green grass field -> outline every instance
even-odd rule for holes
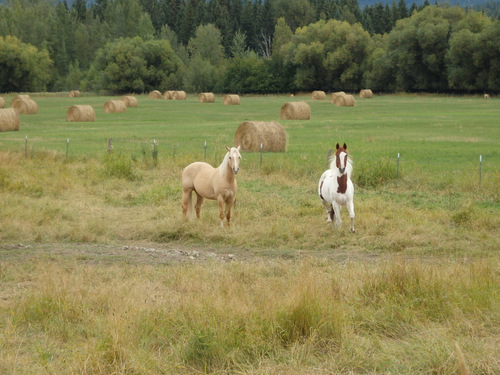
[[[95,96],[76,98],[31,95],[39,105],[39,115],[22,115],[20,133],[1,134],[1,149],[24,151],[26,135],[30,149],[55,151],[66,154],[66,139],[70,138],[70,154],[74,157],[104,152],[111,137],[117,150],[138,153],[155,139],[160,143],[159,150],[163,157],[172,156],[175,148],[177,153],[186,154],[194,159],[204,157],[204,142],[207,142],[208,156],[216,162],[221,158],[221,145],[232,144],[235,131],[242,121],[280,121],[280,108],[288,100],[306,100],[311,106],[312,118],[308,121],[281,121],[289,136],[288,152],[284,155],[270,156],[265,160],[284,160],[289,163],[321,170],[326,153],[338,140],[348,143],[353,158],[357,161],[374,160],[381,158],[394,158],[401,152],[403,162],[416,164],[436,174],[453,171],[461,175],[468,169],[477,169],[479,155],[483,155],[486,168],[493,170],[500,164],[498,119],[500,108],[497,100],[486,101],[477,97],[415,96],[378,96],[369,100],[358,99],[356,108],[338,108],[325,101],[313,101],[308,97],[289,98],[284,96],[244,97],[240,106],[224,106],[222,97],[218,97],[215,103],[199,103],[197,97],[192,95],[185,101],[150,100],[145,96],[139,98],[139,106],[118,114],[104,114],[103,103],[112,97]],[[88,104],[94,107],[97,119],[94,123],[66,123],[66,111],[72,104]],[[5,95],[6,103],[11,98]]]
[[[309,96],[243,96],[240,106],[224,106],[220,95],[214,103],[200,103],[193,94],[185,101],[152,100],[140,95],[138,107],[119,114],[104,114],[103,105],[111,97],[91,96],[69,98],[62,94],[31,95],[39,105],[38,115],[21,115],[21,131],[0,133],[0,374],[203,374],[323,374],[346,373],[467,374],[498,374],[500,366],[500,233],[500,100],[436,95],[387,95],[357,100],[356,107],[337,107],[326,101],[312,101]],[[180,179],[182,168],[193,161],[204,160],[219,165],[240,123],[247,121],[279,121],[289,135],[286,153],[244,153],[238,178],[239,188],[231,228],[220,228],[216,202],[205,201],[201,220],[182,220]],[[342,209],[343,227],[328,226],[317,192],[317,181],[325,168],[327,152],[338,142],[347,144],[354,163],[356,234],[349,233],[347,211]],[[311,121],[279,120],[281,105],[290,100],[305,100],[311,105]],[[90,104],[96,109],[95,123],[66,123],[66,110],[73,104]],[[114,150],[106,152],[111,137]],[[8,104],[14,95],[3,95]]]

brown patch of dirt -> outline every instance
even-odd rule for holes
[[[99,244],[4,244],[0,245],[0,259],[4,262],[13,262],[38,259],[64,259],[87,263],[95,263],[152,264],[200,263],[207,262],[250,262],[268,260],[295,261],[307,258],[321,258],[340,263],[359,262],[372,262],[386,258],[379,254],[371,254],[359,249],[350,249],[346,251],[331,250],[317,251],[262,249],[258,250],[241,248],[220,248],[193,246],[181,244],[156,244],[158,243],[117,245]]]

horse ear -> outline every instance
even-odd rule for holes
[[[230,150],[231,149],[227,146],[225,146],[227,151],[229,152]]]
[[[240,151],[240,146],[242,145],[238,145],[237,150]]]
[[[347,146],[345,142],[343,145],[343,147],[346,151],[347,150]]]
[[[336,149],[338,150],[340,147],[339,143],[336,144]]]

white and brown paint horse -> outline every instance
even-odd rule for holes
[[[319,181],[318,193],[325,208],[327,216],[327,222],[333,222],[338,228],[341,224],[340,212],[342,204],[346,206],[351,220],[350,227],[350,232],[355,232],[354,223],[355,216],[353,199],[354,195],[354,187],[350,178],[353,168],[353,164],[347,152],[347,145],[345,144],[341,147],[337,142],[335,154],[331,161],[330,168],[323,173]]]
[[[206,162],[195,162],[190,164],[183,170],[182,177],[182,185],[183,193],[182,208],[185,219],[193,210],[192,192],[196,192],[197,198],[195,208],[197,218],[200,218],[200,213],[202,204],[205,198],[218,201],[221,226],[224,226],[224,216],[230,225],[231,209],[234,203],[237,190],[236,174],[238,174],[241,157],[240,146],[230,148],[226,147],[227,152],[221,164],[216,169]]]

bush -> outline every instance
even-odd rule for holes
[[[97,56],[89,72],[88,78],[93,89],[115,92],[134,92],[139,93],[154,90],[163,90],[178,86],[178,72],[181,68],[182,62],[175,54],[167,40],[155,40],[145,41],[139,37],[118,40],[108,44],[102,49],[98,51]]]
[[[129,180],[135,180],[136,176],[133,170],[132,162],[131,158],[127,156],[122,154],[108,153],[105,158],[103,163],[104,171],[104,176],[109,177],[123,178]]]
[[[47,50],[40,51],[35,47],[31,45],[23,43],[15,37],[9,36],[4,38],[0,36],[0,92],[24,92],[45,91],[51,79],[51,70],[53,63],[50,58]]]
[[[397,168],[395,163],[389,159],[381,159],[376,161],[364,162],[360,162],[356,164],[355,171],[353,177],[353,179],[357,186],[364,188],[376,188],[389,182],[394,181],[397,177]]]

